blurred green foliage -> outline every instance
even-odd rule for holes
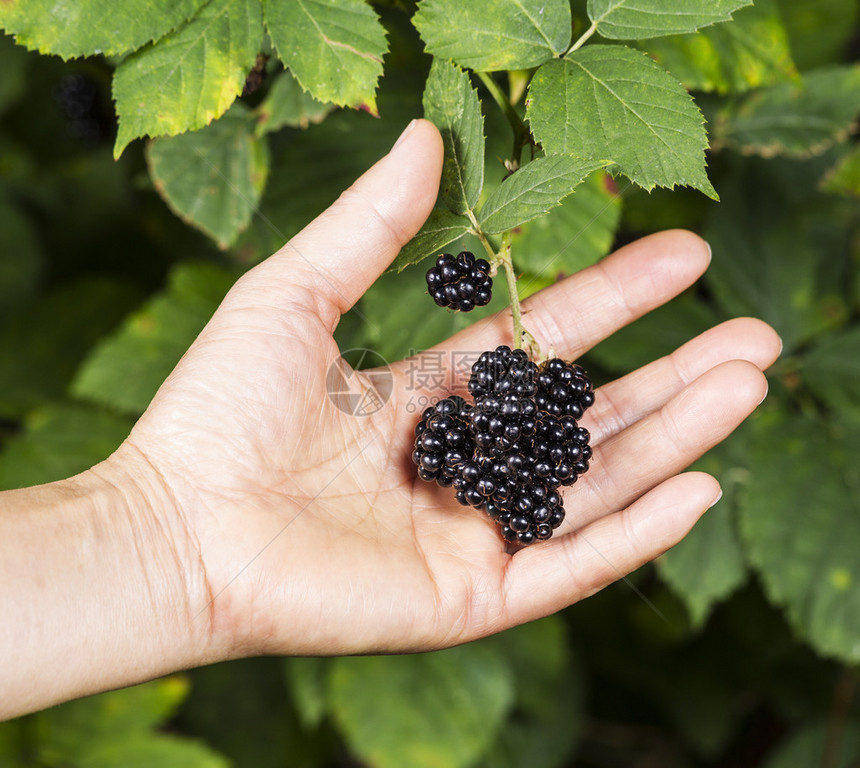
[[[855,123],[860,105],[858,6],[854,0],[757,0],[726,24],[636,43],[693,91],[709,122],[708,177],[723,201],[717,203],[690,189],[644,191],[600,171],[547,215],[516,228],[513,248],[524,294],[595,262],[615,246],[666,227],[684,226],[703,234],[713,246],[713,264],[700,285],[593,349],[584,361],[599,384],[664,354],[719,320],[750,313],[773,324],[785,340],[784,355],[770,373],[771,394],[758,415],[699,464],[722,480],[725,497],[678,547],[617,585],[555,616],[461,648],[428,655],[351,659],[253,659],[212,667],[71,703],[0,725],[0,766],[7,768],[390,766],[535,766],[707,768],[838,768],[860,764],[860,472],[860,166]],[[110,155],[118,131],[109,92],[113,69],[124,60],[93,56],[66,62],[0,42],[0,489],[68,477],[111,453],[237,276],[285,242],[386,151],[409,119],[419,115],[430,59],[410,21],[413,5],[399,0],[361,8],[362,24],[385,27],[388,51],[375,102],[381,117],[312,100],[272,55],[261,88],[208,129],[131,145],[115,163]],[[421,266],[383,275],[337,330],[342,348],[365,345],[392,359],[429,346],[474,318],[414,310],[425,301]],[[476,81],[483,109],[487,159],[483,200],[503,181],[511,127]],[[329,100],[371,104],[372,91],[355,81]],[[0,20],[21,25],[32,44],[50,51],[49,28],[35,29],[17,16]],[[290,64],[308,91],[320,76],[306,55]],[[70,27],[55,42],[64,56],[85,53]],[[128,47],[145,43],[144,19],[121,31]],[[574,29],[581,33],[591,2],[572,2]],[[202,3],[185,2],[170,10],[186,21]]]

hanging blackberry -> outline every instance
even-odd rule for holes
[[[585,410],[594,403],[594,395],[591,382],[581,366],[556,358],[543,362],[538,369],[535,399],[538,409],[559,417],[567,415],[579,420]]]
[[[415,429],[415,439],[412,460],[418,467],[418,475],[425,481],[436,480],[438,484],[444,487],[451,486],[456,478],[463,463],[471,457],[474,450],[468,428],[468,414],[471,408],[462,397],[451,396],[442,400],[425,410]]]
[[[461,311],[470,311],[477,306],[484,306],[491,301],[493,281],[489,274],[490,264],[484,259],[475,259],[474,253],[463,251],[455,257],[449,254],[442,254],[437,258],[436,265],[427,272],[426,279],[428,291],[437,305]]]

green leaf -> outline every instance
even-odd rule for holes
[[[796,79],[798,74],[792,58],[787,35],[774,0],[756,0],[755,5],[746,7],[738,12],[731,23],[708,27],[695,34],[674,36],[651,41],[644,47],[654,58],[682,82],[687,89],[721,93],[738,93],[783,81]]]
[[[488,748],[513,699],[514,689],[511,671],[501,654],[484,644],[471,644],[439,652],[399,656],[338,658],[333,661],[329,689],[330,708],[350,748],[364,761],[378,768],[434,768],[441,766],[456,768],[468,766]]]
[[[307,129],[310,125],[321,122],[333,109],[333,105],[318,101],[302,89],[298,82],[289,71],[285,71],[276,78],[263,102],[256,108],[257,126],[256,132],[258,136],[277,131],[284,127]]]
[[[63,397],[76,368],[95,342],[111,331],[120,320],[139,299],[139,294],[124,283],[104,278],[90,278],[69,282],[8,316],[0,327],[0,415],[15,418],[31,409]]]
[[[482,206],[478,216],[482,229],[487,233],[500,233],[518,226],[542,215],[557,205],[580,185],[590,173],[609,164],[608,161],[589,160],[566,155],[549,155],[534,160],[512,174],[493,192]]]
[[[284,669],[291,698],[304,728],[311,729],[318,727],[325,715],[326,703],[326,695],[325,691],[327,674],[330,668],[330,661],[324,658],[304,657],[284,658]]]
[[[142,736],[151,737],[151,731],[175,713],[188,694],[189,688],[187,677],[172,676],[156,681],[71,701],[35,715],[34,729],[38,735],[40,758],[51,765],[77,759],[102,744],[110,744]]]
[[[4,0],[0,5],[0,26],[10,34],[14,34],[18,43],[41,53],[58,55],[65,59],[99,54],[113,56],[134,50],[151,41],[157,40],[193,16],[207,0],[126,0],[120,9],[110,0],[82,0],[70,4],[61,0]]]
[[[22,432],[8,439],[0,456],[0,489],[21,488],[68,478],[83,471],[104,460],[118,447],[131,431],[132,423],[116,415],[80,405],[52,405],[30,412],[24,420]]]
[[[280,58],[290,69],[303,88],[309,91],[319,101],[366,109],[372,114],[377,114],[375,89],[383,70],[382,59],[387,50],[385,31],[375,12],[365,0],[264,0],[266,27]]]
[[[583,732],[585,694],[582,670],[573,653],[564,621],[556,615],[514,628],[482,642],[500,649],[514,673],[516,684],[516,697],[510,718],[504,723],[480,765],[490,768],[555,768],[564,765],[581,737]]]
[[[846,232],[836,225],[834,199],[818,195],[795,200],[792,185],[805,186],[802,175],[780,175],[774,161],[746,162],[742,170],[723,181],[724,201],[713,209],[704,229],[704,235],[713,248],[713,259],[704,279],[720,304],[729,315],[759,317],[772,325],[780,335],[787,351],[839,323],[845,317],[844,280],[828,285],[822,275],[845,247]],[[796,215],[802,205],[803,217]]]
[[[822,655],[834,657],[855,665],[860,659],[860,550],[860,490],[855,462],[860,448],[860,422],[843,412],[837,424],[807,417],[772,413],[760,426],[752,451],[750,469],[752,477],[741,506],[740,527],[747,551],[772,602],[785,607],[793,626]]]
[[[161,384],[208,321],[232,283],[234,277],[219,268],[202,264],[180,264],[171,275],[168,287],[125,321],[118,331],[94,348],[79,370],[72,386],[75,395],[133,414],[143,413]]]
[[[265,139],[256,138],[249,111],[243,104],[237,104],[227,115],[202,130],[173,137],[153,140],[148,146],[146,155],[150,174],[159,193],[174,213],[214,239],[221,248],[228,248],[248,225],[258,206],[268,176],[269,156]]]
[[[762,764],[762,768],[808,768],[815,766],[826,765],[830,768],[856,768],[860,759],[860,726],[855,722],[850,721],[843,723],[836,732],[832,721],[826,722],[805,724],[783,741],[767,758]],[[838,737],[834,738],[833,733],[838,733]]]
[[[118,158],[133,139],[144,136],[174,135],[201,128],[224,114],[243,89],[248,72],[253,66],[262,44],[263,33],[260,0],[210,0],[191,21],[155,44],[142,49],[125,59],[116,70],[113,82],[113,94],[120,122],[113,155]],[[116,15],[115,9],[105,14],[111,18]]]
[[[854,327],[827,338],[816,344],[802,360],[801,374],[808,387],[819,397],[830,406],[836,409],[860,409],[860,327]]]
[[[701,27],[730,20],[734,11],[752,4],[752,0],[674,0],[670,5],[663,0],[588,0],[588,15],[602,37],[609,39],[634,40],[693,32]]]
[[[87,751],[76,764],[76,768],[115,768],[119,766],[126,768],[153,768],[157,766],[170,766],[170,768],[231,768],[228,760],[202,743],[174,736],[146,734],[100,744]]]
[[[570,154],[594,160],[609,159],[634,182],[647,189],[659,186],[690,185],[716,199],[717,195],[706,176],[704,151],[708,144],[701,113],[682,85],[645,54],[622,46],[589,45],[569,55],[566,59],[545,64],[536,73],[529,88],[527,115],[535,136],[547,153]]]
[[[777,155],[802,158],[820,154],[834,144],[847,139],[860,106],[860,64],[814,71],[804,75],[801,84],[785,83],[757,91],[721,109],[714,125],[714,141],[748,154],[756,154],[766,157]]]
[[[860,196],[860,145],[856,145],[853,149],[844,156],[827,174],[822,180],[821,185],[822,189],[831,193],[849,196]]]
[[[724,495],[718,504],[706,512],[686,537],[656,561],[657,570],[661,577],[684,602],[689,613],[692,626],[698,628],[703,626],[713,607],[743,585],[747,578],[747,570],[741,545],[735,529],[735,519],[739,493],[742,492],[741,478],[746,478],[747,441],[740,441],[737,432],[729,441],[712,450],[695,465],[694,469],[707,472],[719,479]]]
[[[798,67],[803,70],[841,63],[845,60],[848,44],[854,35],[860,15],[860,5],[854,0],[778,0],[779,10],[788,33],[791,49]]]
[[[427,80],[423,98],[424,116],[435,124],[441,133],[444,145],[444,157],[440,190],[440,197],[450,210],[457,214],[463,214],[474,208],[479,198],[483,184],[484,164],[484,150],[483,117],[477,93],[472,87],[468,75],[450,62],[434,58]]]
[[[437,57],[452,60],[462,66],[478,71],[515,70],[535,67],[564,52],[570,44],[571,28],[571,14],[568,0],[494,0],[480,4],[451,0],[423,0],[413,18],[413,22],[425,43],[427,51]]]
[[[471,225],[470,221],[465,217],[446,210],[434,209],[427,220],[416,235],[401,249],[392,266],[393,270],[400,272],[408,266],[416,264],[427,257],[438,253],[440,249],[464,235],[469,229]]]
[[[595,263],[610,252],[621,214],[621,197],[615,190],[610,176],[598,173],[590,176],[577,188],[576,193],[564,199],[559,207],[550,210],[548,214],[513,230],[512,252],[515,267],[530,274],[528,278],[520,278],[518,286],[521,291],[539,278],[574,273]]]

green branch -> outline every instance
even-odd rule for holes
[[[531,143],[531,132],[513,106],[510,101],[490,74],[485,72],[477,72],[478,77],[484,85],[507,119],[513,131],[513,143],[512,161],[519,165],[523,146],[527,143]]]

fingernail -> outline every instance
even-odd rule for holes
[[[708,263],[709,265],[712,259],[712,248],[709,242],[708,241],[704,241],[707,247],[708,251]]]
[[[413,119],[406,127],[401,134],[394,144],[392,148],[392,152],[398,148],[404,141],[412,131],[417,123],[417,119]]]
[[[719,492],[719,493],[716,497],[711,503],[708,507],[708,509],[712,508],[713,507],[719,502],[723,495],[723,492],[721,488]]]
[[[763,396],[759,402],[756,407],[759,407],[757,406],[762,404],[767,397],[769,389],[769,385],[766,381],[766,387],[765,392]]]

